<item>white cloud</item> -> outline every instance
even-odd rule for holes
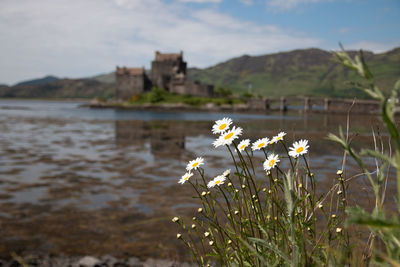
[[[200,9],[192,10],[177,2],[167,4],[159,0],[89,0],[81,1],[59,0],[39,0],[35,1],[25,0],[2,0],[0,7],[0,83],[14,83],[21,80],[52,74],[63,77],[83,77],[113,70],[118,65],[150,67],[150,63],[154,56],[154,51],[171,52],[184,51],[184,56],[190,66],[205,67],[242,54],[261,54],[300,48],[319,46],[323,41],[296,33],[288,32],[274,25],[260,25],[253,22],[243,21],[228,15],[223,14],[211,9]]]
[[[298,5],[314,3],[323,2],[328,2],[333,0],[267,0],[267,5],[274,10],[278,11],[282,11],[292,9],[298,6]]]
[[[342,34],[345,34],[350,32],[352,30],[348,27],[342,27],[344,28],[339,28],[337,31]]]
[[[253,5],[253,0],[238,0],[243,4],[249,6]]]
[[[180,2],[191,3],[220,3],[223,1],[221,0],[179,0]]]
[[[390,50],[394,48],[395,47],[399,47],[400,43],[398,42],[388,42],[382,43],[384,42],[363,41],[360,41],[358,42],[348,44],[344,43],[343,44],[344,48],[347,50],[360,50],[360,49],[374,52],[375,53],[382,53]]]

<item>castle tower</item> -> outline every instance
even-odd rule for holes
[[[184,81],[186,78],[186,71],[187,63],[183,61],[183,52],[177,53],[161,53],[158,51],[156,51],[154,61],[152,61],[152,67],[151,78],[153,85],[171,92],[174,91],[171,82],[178,80]]]
[[[151,86],[151,82],[147,76],[144,68],[129,68],[123,67],[121,68],[117,66],[116,71],[116,98],[120,100],[127,100],[133,96],[138,95],[148,90],[150,90]]]

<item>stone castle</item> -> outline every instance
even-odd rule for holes
[[[213,96],[214,87],[210,85],[204,85],[197,81],[187,80],[186,74],[187,64],[183,59],[183,52],[168,54],[156,51],[154,60],[152,61],[150,78],[144,68],[136,68],[116,67],[116,98],[120,100],[126,100],[134,96],[150,90],[153,86],[165,89],[170,93],[185,94],[196,96],[201,96],[208,97]]]

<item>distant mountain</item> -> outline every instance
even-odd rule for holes
[[[102,74],[94,76],[89,78],[90,79],[105,83],[115,83],[115,72],[109,72],[111,73]]]
[[[323,96],[348,98],[356,96],[365,97],[359,90],[350,90],[345,81],[360,81],[356,73],[345,68],[336,62],[333,53],[318,49],[303,49],[266,55],[256,56],[244,55],[204,69],[188,68],[188,78],[192,80],[198,80],[204,83],[213,84],[215,88],[222,87],[231,89],[234,93],[239,94],[250,91],[255,95],[260,95],[268,97],[291,96]],[[22,82],[14,86],[0,85],[0,97],[18,97],[73,98],[110,97],[114,96],[115,82],[115,72],[111,72],[92,77],[80,79],[60,79],[53,76]],[[400,76],[400,47],[385,53],[377,54],[370,52],[364,53],[367,62],[375,76],[378,85],[389,91]],[[357,53],[353,51],[349,54],[353,56]],[[253,85],[249,90],[249,83]]]
[[[47,76],[42,78],[30,80],[21,82],[16,84],[15,86],[26,85],[36,85],[45,84],[54,81],[58,80],[60,79],[54,76]]]
[[[204,83],[214,84],[216,88],[221,87],[229,88],[236,93],[243,93],[249,90],[254,94],[270,97],[287,96],[321,96],[344,97],[362,96],[359,91],[349,89],[345,82],[359,80],[356,74],[337,63],[332,53],[318,49],[307,49],[259,56],[250,56],[246,55],[232,59],[208,68],[202,69],[193,68],[188,70],[189,79],[198,80]],[[391,89],[396,80],[400,78],[400,47],[391,51],[380,54],[374,54],[370,52],[363,52],[367,62],[375,76],[378,84],[384,88]],[[356,52],[349,52],[353,57]],[[253,84],[250,90],[249,83]]]
[[[58,79],[47,83],[39,84],[23,84],[10,87],[6,86],[0,86],[0,97],[10,97],[33,98],[39,97],[42,98],[83,98],[106,97],[112,97],[114,93],[114,88],[113,84],[103,83],[95,80],[87,79]]]

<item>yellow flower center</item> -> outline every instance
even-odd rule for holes
[[[274,161],[273,159],[269,161],[269,167],[272,167],[274,165],[275,161],[275,159]]]
[[[214,183],[217,184],[218,184],[222,181],[218,180]]]
[[[233,132],[232,132],[228,134],[223,138],[226,140],[232,137],[234,134]]]
[[[264,146],[265,144],[266,143],[262,143],[258,145],[258,148],[260,148]]]
[[[226,128],[227,124],[223,123],[225,124],[221,124],[219,127],[219,130],[222,130]]]
[[[189,176],[188,176],[184,178],[185,181],[189,179]]]
[[[196,167],[200,164],[197,162],[193,164],[192,167]]]
[[[296,149],[296,152],[299,153],[303,151],[304,149],[304,147],[300,147]]]
[[[278,141],[282,139],[283,138],[280,136],[275,139]]]
[[[245,148],[246,146],[244,143],[240,148],[241,150]]]

